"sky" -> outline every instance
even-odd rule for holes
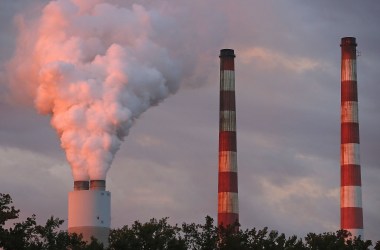
[[[169,217],[171,223],[193,222],[202,223],[206,215],[217,217],[217,194],[219,98],[219,49],[230,48],[235,50],[238,174],[240,222],[243,228],[259,228],[268,227],[290,235],[304,236],[309,232],[337,231],[340,226],[340,38],[348,36],[356,37],[360,54],[357,61],[358,79],[361,164],[365,239],[379,240],[380,172],[377,156],[380,145],[380,117],[377,112],[380,108],[378,74],[380,63],[380,33],[378,29],[380,5],[377,1],[310,1],[248,0],[171,1],[141,1],[135,3],[151,14],[149,39],[166,51],[170,51],[182,70],[178,82],[179,87],[158,105],[154,105],[138,116],[115,156],[107,176],[107,188],[112,194],[111,227],[116,228],[137,220],[146,221],[151,218]],[[38,114],[30,97],[18,94],[29,90],[28,76],[14,85],[11,79],[14,72],[9,65],[17,53],[20,19],[27,25],[40,17],[45,4],[50,1],[0,0],[0,193],[10,193],[16,207],[20,209],[22,218],[36,214],[39,222],[43,223],[52,215],[67,220],[67,197],[73,186],[73,177],[57,134],[50,124],[50,117]],[[107,1],[118,8],[133,9],[133,1]],[[32,37],[24,37],[24,43],[32,42]],[[132,29],[134,24],[125,24]]]

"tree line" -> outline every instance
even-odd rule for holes
[[[37,225],[35,214],[23,221],[16,222],[10,227],[4,227],[6,222],[17,219],[20,211],[13,206],[10,195],[0,193],[0,248],[7,250],[101,250],[219,250],[326,250],[366,250],[372,247],[376,250],[380,250],[380,240],[372,245],[372,241],[359,238],[350,239],[350,233],[343,230],[319,234],[309,233],[306,237],[302,238],[295,236],[287,237],[282,233],[267,228],[259,229],[237,229],[238,224],[227,227],[216,227],[211,217],[207,216],[204,224],[195,224],[169,225],[168,218],[158,219],[152,219],[144,223],[136,221],[130,226],[127,225],[117,229],[112,229],[109,238],[109,246],[106,248],[95,239],[87,243],[82,239],[81,235],[71,234],[60,228],[64,221],[52,216],[44,225]]]

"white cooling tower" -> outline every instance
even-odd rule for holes
[[[68,201],[68,229],[69,233],[73,233],[82,234],[84,240],[89,242],[92,236],[108,247],[108,238],[110,230],[110,223],[111,219],[110,212],[111,193],[105,190],[105,181],[91,181],[90,186],[90,190],[86,189],[80,189],[75,187],[87,185],[74,184],[74,191],[69,192]]]

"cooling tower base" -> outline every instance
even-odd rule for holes
[[[102,227],[96,227],[85,226],[81,227],[77,227],[69,228],[68,231],[70,233],[82,234],[84,240],[88,242],[91,242],[91,237],[95,238],[100,242],[104,244],[104,246],[108,246],[108,237],[110,232],[110,228]]]

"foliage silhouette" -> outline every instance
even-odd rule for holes
[[[254,229],[239,229],[239,223],[225,227],[216,227],[212,218],[208,216],[205,219],[205,224],[183,223],[181,227],[168,224],[168,218],[158,219],[152,219],[144,224],[136,220],[131,226],[126,225],[121,228],[111,230],[108,248],[104,248],[102,244],[93,239],[88,243],[84,242],[81,235],[71,234],[58,228],[65,222],[55,217],[50,217],[44,225],[37,225],[35,214],[23,221],[14,223],[12,227],[5,228],[6,221],[17,219],[20,211],[13,207],[10,195],[0,193],[0,248],[7,250],[61,250],[65,249],[76,250],[101,250],[105,249],[114,250],[259,250],[368,250],[372,245],[372,241],[359,238],[352,238],[348,231],[340,230],[334,233],[329,232],[320,234],[310,233],[303,239],[296,236],[287,237],[283,234],[273,230],[269,231],[266,227],[260,230]],[[373,249],[380,250],[380,241],[378,241]]]

